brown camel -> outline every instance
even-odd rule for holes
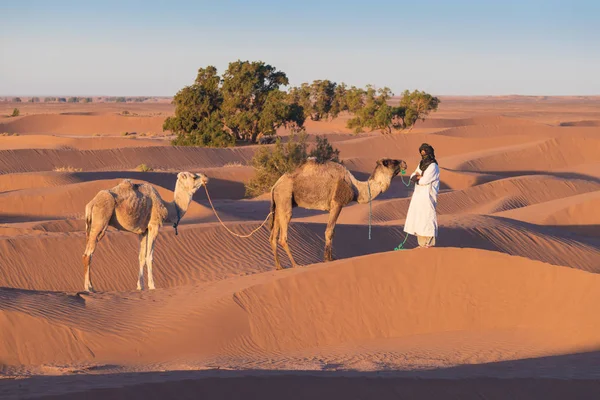
[[[271,192],[271,212],[272,212],[270,241],[274,255],[276,269],[282,269],[277,253],[277,238],[279,234],[279,242],[287,253],[293,267],[297,266],[290,251],[287,241],[287,235],[289,223],[292,217],[292,209],[297,206],[308,209],[329,211],[329,219],[325,233],[325,246],[324,257],[325,261],[332,261],[332,241],[334,234],[336,222],[343,207],[353,201],[363,204],[368,203],[370,199],[374,199],[389,188],[392,178],[408,167],[404,161],[391,159],[381,159],[377,161],[375,169],[372,174],[366,182],[359,181],[343,166],[335,162],[317,163],[313,158],[308,161],[293,172],[284,174],[274,185]]]
[[[139,274],[137,289],[141,291],[144,285],[143,278],[143,267],[147,264],[148,280],[148,289],[155,289],[152,271],[153,249],[158,232],[164,221],[172,223],[175,229],[186,212],[194,194],[202,185],[208,184],[208,178],[203,174],[196,174],[188,172],[180,172],[177,176],[173,202],[165,202],[150,184],[135,184],[127,179],[111,189],[100,191],[86,206],[85,212],[86,228],[86,246],[83,258],[85,276],[84,287],[86,291],[93,292],[93,287],[90,274],[91,260],[97,245],[104,235],[108,226],[140,235]]]

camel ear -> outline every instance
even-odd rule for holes
[[[179,179],[185,179],[189,177],[189,173],[187,172],[180,172],[177,176],[179,181]]]

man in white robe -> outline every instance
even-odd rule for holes
[[[422,159],[414,173],[411,176],[411,181],[416,185],[410,203],[404,229],[407,234],[415,235],[418,239],[419,247],[424,248],[434,246],[438,231],[436,208],[440,182],[439,179],[439,168],[435,156],[433,147],[424,142],[419,149]]]

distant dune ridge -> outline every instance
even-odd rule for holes
[[[368,240],[369,206],[352,204],[342,210],[336,230],[334,253],[338,261],[322,263],[326,213],[295,208],[290,230],[290,243],[300,268],[275,271],[266,227],[247,240],[233,237],[216,220],[202,189],[196,193],[177,236],[167,224],[160,232],[154,254],[155,291],[136,292],[138,237],[110,229],[96,251],[93,266],[95,294],[80,293],[83,287],[84,206],[99,190],[112,187],[124,178],[153,184],[164,199],[172,199],[177,171],[203,172],[211,178],[208,189],[220,216],[230,229],[243,235],[257,228],[269,211],[269,195],[246,199],[244,184],[254,175],[249,163],[258,146],[217,149],[172,147],[161,126],[174,107],[166,100],[137,103],[18,103],[22,116],[0,119],[0,379],[0,398],[85,398],[237,397],[268,389],[272,398],[300,398],[311,392],[381,398],[482,398],[530,398],[599,397],[600,299],[600,113],[598,97],[442,97],[439,111],[410,131],[386,136],[375,132],[354,136],[343,119],[306,123],[310,139],[322,133],[338,148],[345,165],[360,179],[367,179],[379,157],[406,159],[411,173],[419,159],[418,148],[424,141],[434,146],[441,171],[441,192],[438,200],[439,248],[415,250],[415,239],[409,237],[404,251],[392,251],[404,239],[403,226],[412,191],[395,178],[389,190],[372,203],[372,240]],[[15,104],[2,102],[0,115],[10,114]],[[141,173],[140,163],[153,169]]]

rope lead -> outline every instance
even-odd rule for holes
[[[208,191],[207,186],[208,185],[204,185],[208,200],[213,211],[218,220],[221,224],[228,232],[234,236],[241,238],[247,238],[251,236],[265,225],[269,218],[273,213],[274,212],[270,212],[260,226],[248,234],[246,235],[241,235],[234,232],[229,229],[223,222],[220,218],[213,204]]]

